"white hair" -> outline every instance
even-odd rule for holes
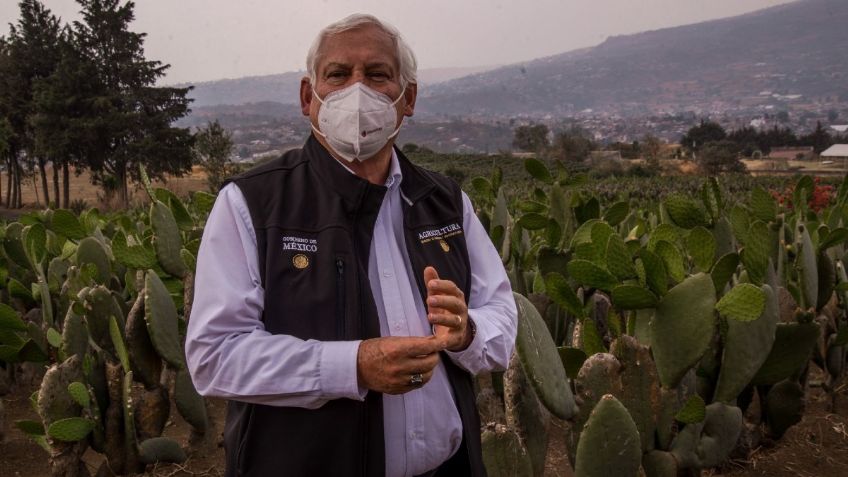
[[[365,14],[353,14],[322,29],[313,41],[306,58],[307,74],[312,85],[316,85],[317,79],[317,69],[320,50],[325,39],[333,35],[367,26],[375,26],[388,35],[391,39],[396,49],[396,57],[398,64],[401,82],[404,87],[409,84],[417,83],[417,60],[412,50],[395,27],[371,15]]]

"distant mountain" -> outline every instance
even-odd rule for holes
[[[651,114],[664,111],[725,111],[760,107],[791,108],[798,105],[848,103],[848,0],[803,0],[740,16],[690,25],[610,38],[598,46],[504,67],[435,85],[423,92],[416,107],[416,115],[457,116],[525,115],[538,117],[571,115],[587,109],[618,114]]]
[[[214,81],[182,84],[177,86],[185,86],[193,84],[194,88],[188,95],[193,99],[192,108],[222,105],[235,105],[270,102],[297,104],[300,80],[304,75],[304,71],[297,71],[280,74],[218,80]]]
[[[305,70],[280,74],[219,80],[206,82],[194,83],[194,90],[188,95],[195,100],[191,107],[198,108],[221,105],[235,105],[271,102],[297,104],[298,100],[300,80],[305,74]],[[423,69],[418,72],[418,83],[425,87],[441,82],[493,69],[494,66],[480,66],[476,67],[458,67]],[[184,83],[177,86],[186,86],[192,83]]]

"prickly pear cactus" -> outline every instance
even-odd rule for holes
[[[520,362],[514,353],[504,376],[504,399],[507,425],[516,432],[523,446],[527,451],[531,461],[534,475],[539,477],[544,474],[545,461],[548,445],[548,434],[550,426],[550,414],[540,403],[531,385],[528,381]]]
[[[685,373],[697,363],[706,351],[715,330],[716,322],[714,311],[716,302],[713,282],[710,275],[699,273],[688,278],[670,290],[661,300],[651,323],[651,344],[660,379],[663,385],[672,388],[677,386]]]
[[[593,410],[582,432],[576,453],[575,477],[637,476],[642,458],[639,433],[635,424],[624,406],[613,396],[608,394],[603,396]]]
[[[519,438],[515,432],[504,425],[496,424],[486,425],[482,433],[483,462],[489,476],[494,477],[532,477],[533,473],[531,461]]]
[[[168,463],[174,463],[181,464],[187,460],[187,456],[179,444],[175,441],[166,437],[156,437],[141,442],[140,447],[140,456],[141,462],[145,464]]]
[[[178,317],[176,308],[173,301],[164,284],[154,271],[150,270],[146,273],[144,291],[144,315],[151,341],[158,354],[171,366],[176,369],[182,369],[184,365],[184,357],[178,329]]]
[[[134,375],[143,383],[146,389],[151,390],[158,388],[162,371],[163,358],[156,352],[149,334],[145,320],[145,292],[143,289],[138,295],[127,317],[125,335],[126,333],[127,348]]]
[[[525,296],[518,294],[514,294],[515,299],[518,310],[518,335],[516,341],[516,351],[529,380],[540,400],[551,413],[563,419],[567,419],[574,415],[575,407],[573,395],[567,381],[565,371],[561,364],[558,352],[545,323],[532,303]]]
[[[768,357],[775,340],[775,335],[779,318],[779,308],[777,295],[768,285],[764,285],[763,290],[766,296],[765,309],[758,319],[750,322],[744,322],[732,319],[727,320],[728,327],[725,340],[720,372],[715,392],[715,400],[727,403],[732,402],[752,380]]]

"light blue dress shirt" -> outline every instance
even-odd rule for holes
[[[368,390],[358,387],[356,366],[359,341],[323,342],[267,333],[261,320],[264,296],[258,264],[255,233],[244,198],[236,185],[230,184],[221,190],[206,224],[197,260],[194,303],[187,332],[186,356],[194,383],[200,394],[274,406],[318,408],[330,400],[343,398],[363,400]],[[422,387],[401,395],[383,395],[386,477],[418,475],[439,466],[456,452],[462,440],[462,426],[443,363],[439,363],[430,381]],[[511,288],[499,256],[477,218],[467,196],[463,193],[463,226],[469,253],[472,280],[468,311],[478,330],[468,349],[447,355],[458,365],[471,373],[506,369],[514,344],[518,319]],[[375,223],[368,264],[369,280],[378,313],[382,336],[425,336],[431,333],[425,306],[420,297],[403,238],[401,173],[397,157],[393,154],[389,176],[385,184],[388,189]]]

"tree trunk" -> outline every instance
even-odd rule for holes
[[[7,158],[7,183],[6,200],[5,202],[7,207],[10,208],[12,207],[11,203],[12,185],[13,178],[12,158],[11,153]]]
[[[31,175],[33,189],[35,196],[36,207],[41,207],[40,198],[39,194],[38,181],[35,175],[33,175],[32,177]]]
[[[54,208],[60,208],[61,206],[60,196],[59,189],[59,179],[58,166],[55,160],[52,163],[53,187],[55,204]]]
[[[62,163],[63,175],[63,200],[65,208],[70,208],[69,180],[69,165],[67,161]]]
[[[128,190],[126,165],[122,164],[119,168],[118,180],[120,196],[123,207],[128,208],[129,204]]]
[[[16,176],[17,188],[16,208],[23,208],[24,205],[22,200],[23,186],[25,182],[25,175],[23,170],[23,166],[20,162],[20,160],[16,159]]]
[[[21,188],[22,190],[21,168],[16,155],[12,157],[13,159],[12,169],[14,170],[14,182],[13,180],[14,189],[12,205],[11,208],[20,208],[22,205],[22,199]]]
[[[45,207],[50,208],[50,199],[48,181],[46,170],[46,163],[45,158],[39,157],[37,161],[40,174]]]

